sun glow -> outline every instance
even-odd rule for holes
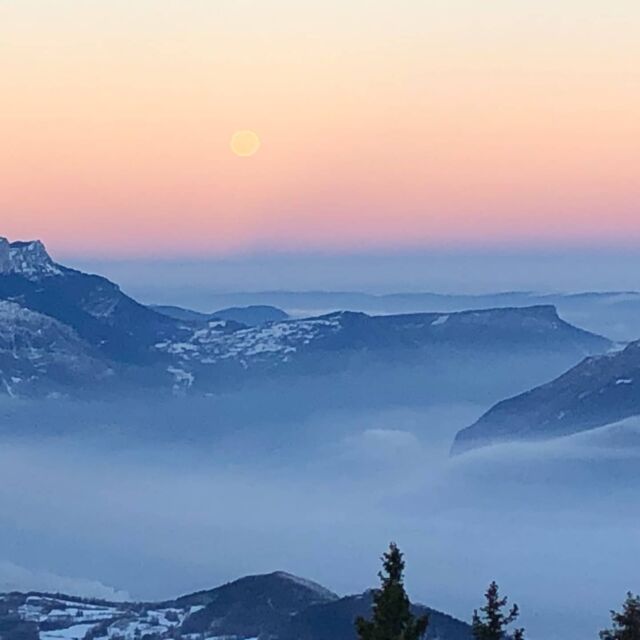
[[[259,149],[261,145],[261,142],[258,136],[255,132],[248,130],[242,130],[234,133],[231,139],[230,146],[234,154],[241,157],[249,157],[254,155]]]

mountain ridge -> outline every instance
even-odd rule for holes
[[[68,640],[97,640],[101,638],[119,638],[123,640],[190,640],[195,637],[241,640],[356,640],[354,623],[357,616],[371,616],[372,590],[353,596],[339,596],[319,584],[283,571],[247,576],[208,590],[197,592],[162,602],[115,602],[39,592],[12,592],[0,594],[0,632],[4,640],[51,640],[62,637]],[[412,609],[419,615],[427,613],[431,619],[426,640],[471,640],[470,625],[451,616],[416,603]]]
[[[533,440],[568,435],[607,425],[640,414],[640,341],[635,341],[618,351],[586,358],[563,374],[547,383],[502,401],[493,406],[474,423],[457,433],[452,449],[453,455],[477,448],[506,441]]]

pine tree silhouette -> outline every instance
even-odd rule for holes
[[[640,640],[640,596],[635,596],[629,591],[621,613],[613,611],[611,613],[613,624],[613,629],[601,631],[600,636],[601,640]]]
[[[474,611],[472,623],[472,632],[475,640],[503,640],[507,634],[506,628],[519,617],[519,608],[515,603],[509,610],[505,611],[508,601],[507,597],[500,598],[498,586],[494,580],[489,586],[485,593],[486,605],[480,609],[482,615]],[[524,640],[524,629],[516,629],[511,636],[514,640]]]
[[[402,554],[395,543],[391,543],[389,549],[382,557],[383,569],[379,574],[381,582],[381,588],[375,591],[372,621],[367,620],[361,617],[356,620],[356,628],[360,640],[419,640],[425,635],[428,624],[428,616],[417,618],[411,614],[410,602],[404,588],[403,576],[405,565]]]

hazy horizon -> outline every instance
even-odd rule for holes
[[[206,300],[210,294],[274,291],[316,291],[361,292],[375,294],[407,293],[480,294],[522,291],[541,293],[573,293],[599,291],[634,291],[639,289],[635,273],[640,272],[640,256],[633,252],[567,250],[514,253],[451,252],[395,254],[285,254],[243,255],[213,259],[169,260],[92,260],[85,257],[62,256],[61,261],[71,266],[106,276],[118,283],[128,293],[146,303],[186,305],[200,311],[212,311]]]

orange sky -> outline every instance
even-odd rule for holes
[[[640,66],[640,4],[635,1],[445,0],[345,1],[243,0],[7,0],[0,4],[0,234],[15,238],[41,237],[58,252],[112,256],[211,255],[263,249],[360,249],[500,244],[629,242],[640,238]],[[263,143],[257,155],[236,158],[228,147],[233,132],[242,129],[256,130]]]

